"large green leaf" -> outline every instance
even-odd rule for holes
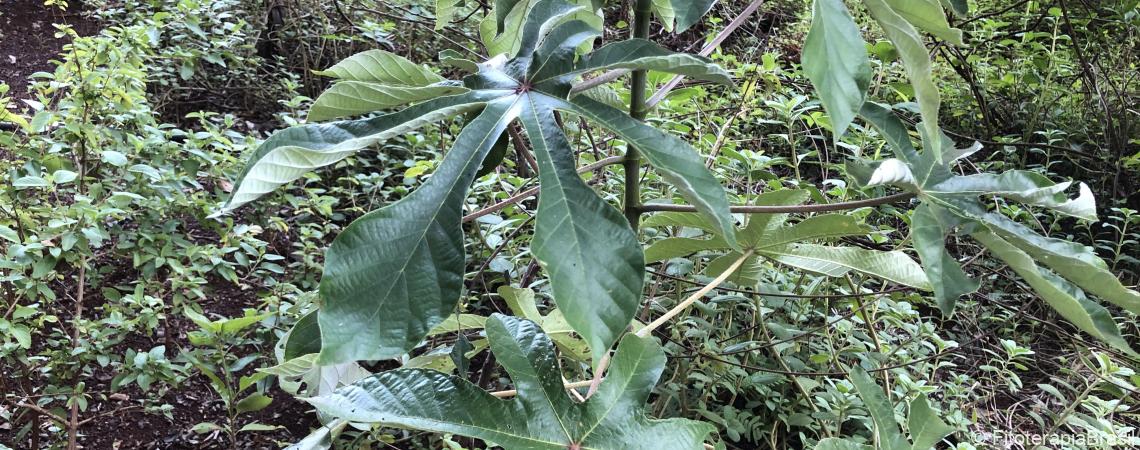
[[[644,218],[641,223],[645,227],[686,227],[699,229],[709,233],[716,234],[718,230],[715,225],[708,220],[705,216],[699,213],[687,212],[659,212]]]
[[[600,360],[628,326],[639,306],[642,293],[645,261],[638,240],[621,212],[600,198],[581,178],[576,171],[573,152],[556,120],[552,109],[543,104],[545,96],[527,95],[521,119],[535,150],[540,170],[541,189],[532,250],[542,266],[549,274],[555,300],[566,319],[588,342],[596,361]],[[594,267],[606,270],[587,270]]]
[[[979,287],[979,282],[968,277],[959,263],[945,248],[947,236],[960,221],[946,210],[923,203],[919,205],[912,214],[911,229],[911,238],[932,286],[936,300],[943,314],[948,316],[952,314],[957,300],[960,296],[975,292]]]
[[[863,401],[872,418],[879,448],[885,450],[910,450],[911,446],[900,432],[898,423],[895,418],[893,405],[875,381],[862,367],[855,366],[849,373],[849,377],[860,397]]]
[[[929,450],[934,449],[937,443],[956,430],[944,422],[930,406],[926,394],[921,394],[910,402],[907,424],[911,439],[913,441],[912,450]]]
[[[371,82],[392,85],[415,86],[424,86],[444,81],[442,77],[427,69],[400,56],[378,49],[359,53],[344,60],[324,71],[318,71],[317,74],[336,78],[345,81],[354,81]]]
[[[277,132],[259,146],[250,157],[243,171],[234,182],[233,192],[217,214],[229,212],[299,178],[309,171],[335,163],[367,147],[434,122],[480,108],[490,99],[509,95],[510,91],[488,91],[474,92],[432,100],[388,115],[367,119],[308,125],[290,128]]]
[[[1045,269],[1039,267],[1032,257],[992,232],[982,230],[971,233],[972,237],[985,246],[1019,275],[1055,310],[1067,320],[1083,331],[1116,348],[1131,354],[1136,355],[1122,336],[1109,311],[1103,307],[1087,299],[1082,292],[1070,283]]]
[[[321,348],[320,331],[318,317],[319,311],[314,310],[303,316],[293,327],[289,332],[284,339],[285,342],[283,356],[286,361],[295,359],[308,354],[319,353]]]
[[[948,165],[977,151],[977,146],[964,150],[955,150],[949,140],[942,135],[947,162],[938,162],[930,151],[915,153],[908,140],[899,136],[897,118],[881,109],[864,108],[864,112],[871,112],[869,120],[892,141],[898,155],[905,158],[882,161],[867,180],[895,180],[893,184],[916,193],[921,201],[912,218],[912,237],[931,281],[940,307],[947,314],[951,313],[958,296],[977,290],[978,283],[968,278],[957,261],[945,251],[945,236],[964,231],[1005,262],[1019,275],[1052,307],[1082,330],[1097,338],[1125,351],[1132,351],[1122,338],[1108,310],[1084,296],[1078,287],[1134,312],[1140,310],[1140,293],[1125,287],[1108,269],[1108,265],[1085,246],[1044,236],[999,214],[990,212],[978,196],[997,196],[1087,220],[1094,220],[1096,208],[1089,187],[1078,183],[1078,197],[1070,198],[1064,193],[1073,183],[1055,183],[1042,175],[1025,171],[959,176],[952,173]],[[1053,271],[1038,266],[1039,261]],[[905,176],[892,175],[905,172]]]
[[[621,111],[583,96],[576,96],[569,102],[550,98],[555,107],[587,118],[612,131],[629,144],[637,147],[645,158],[660,174],[667,181],[679,190],[682,196],[717,224],[722,236],[732,246],[736,245],[735,222],[729,209],[728,200],[720,183],[705,166],[697,151],[680,139],[642,123]]]
[[[1110,271],[1108,265],[1095,254],[1092,248],[1078,243],[1038,235],[1030,229],[1003,216],[991,213],[984,216],[983,220],[993,232],[1088,292],[1112,302],[1136,314],[1140,314],[1140,293],[1124,286],[1118,277]]]
[[[642,448],[699,450],[705,437],[715,429],[710,425],[683,419],[657,420],[648,418],[643,411],[645,402],[663,370],[666,355],[653,340],[630,335],[622,340],[605,379],[596,394],[584,403],[573,402],[566,394],[553,344],[534,322],[496,314],[487,323],[487,334],[496,358],[511,376],[519,396],[501,401],[466,380],[423,369],[400,369],[373,376],[324,396],[308,399],[320,411],[345,420],[475,437],[514,450],[617,449]]]
[[[829,276],[841,276],[849,271],[855,271],[904,285],[930,291],[931,287],[922,268],[904,253],[897,251],[884,252],[853,247],[840,247],[811,244],[791,244],[786,246],[757,250],[757,254],[765,256],[787,265]]]
[[[674,258],[683,257],[702,251],[713,250],[724,250],[732,248],[722,238],[716,237],[708,239],[684,238],[679,237],[675,238],[668,238],[657,241],[653,243],[645,249],[645,258],[648,263],[663,261]]]
[[[837,137],[843,134],[863,105],[872,76],[872,72],[863,39],[858,28],[842,0],[814,0],[811,27],[805,41],[802,56],[802,62],[805,73],[811,81],[831,119],[833,132]]]
[[[938,119],[940,104],[940,96],[937,86],[934,84],[930,58],[919,32],[885,0],[864,0],[864,4],[872,16],[882,27],[888,39],[892,42],[899,53],[906,69],[920,107],[923,123],[928,136],[939,136]],[[936,161],[942,162],[941,149],[942,143],[934,139],[926,150],[934,155]],[[929,0],[900,0],[908,2],[920,2]]]
[[[717,0],[670,0],[672,4],[672,9],[676,19],[676,24],[674,30],[677,33],[682,33],[692,26],[699,22],[702,17],[709,12]]]
[[[850,236],[866,235],[871,231],[870,227],[860,223],[853,216],[841,214],[826,214],[810,217],[791,226],[774,228],[764,236],[763,240],[757,243],[757,248],[765,248],[781,246],[792,243]]]
[[[403,199],[355,220],[334,241],[328,251],[320,290],[323,303],[319,318],[322,340],[321,363],[390,358],[402,354],[419,343],[428,332],[450,314],[459,298],[464,272],[463,236],[461,227],[462,207],[469,186],[482,161],[506,127],[521,111],[522,105],[517,95],[489,102],[484,111],[465,128],[433,176],[418,189]]]
[[[547,35],[543,39],[534,55],[528,74],[530,81],[536,84],[541,80],[546,80],[553,77],[560,77],[573,69],[579,48],[588,41],[602,33],[590,24],[580,20],[573,20],[558,25]]]
[[[672,5],[673,1],[671,0],[652,0],[651,5],[651,11],[659,20],[667,31],[675,31],[676,13]]]
[[[410,86],[388,85],[370,82],[343,81],[335,84],[319,96],[310,110],[308,120],[312,122],[354,116],[449,95],[460,94],[467,91],[465,87],[450,85]]]

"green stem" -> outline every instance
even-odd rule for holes
[[[625,182],[624,205],[624,213],[634,231],[638,229],[641,212],[640,207],[640,155],[638,149],[632,145],[628,147],[623,161]],[[647,114],[646,104],[647,70],[637,70],[632,73],[630,104],[630,115],[635,119],[644,120]],[[651,13],[652,0],[637,0],[634,10],[634,21],[631,38],[648,39]]]

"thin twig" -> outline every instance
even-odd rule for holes
[[[509,398],[518,395],[517,390],[502,390],[489,393],[493,396],[499,398]],[[575,389],[587,387],[591,384],[592,380],[581,381],[568,383],[564,383],[564,387],[567,389]]]
[[[501,210],[511,205],[519,202],[538,193],[540,189],[539,187],[533,187],[498,203],[470,214],[463,217],[463,222],[468,222]],[[590,164],[578,169],[579,174],[596,170],[602,167],[622,162],[623,156],[614,156]]]
[[[804,213],[825,212],[849,210],[905,201],[915,197],[914,193],[905,192],[882,197],[855,201],[824,204],[781,206],[760,205],[756,206],[730,206],[730,212],[751,214],[758,213]],[[698,211],[695,206],[689,205],[663,204],[656,203],[641,205],[640,210],[644,212],[694,212]]]
[[[48,418],[61,424],[66,424],[68,420],[56,414],[37,405],[29,403],[16,403],[15,406],[29,409],[42,415],[48,417]]]
[[[710,42],[698,53],[702,56],[708,56],[718,47],[757,10],[763,4],[765,0],[754,0]],[[678,85],[684,79],[684,75],[675,75],[646,102],[646,109],[651,109],[664,99],[667,94]]]
[[[635,333],[639,337],[644,337],[648,336],[656,329],[686,309],[709,292],[716,288],[725,281],[753,254],[754,250],[748,249],[719,276],[703,288],[695,292],[663,315]]]

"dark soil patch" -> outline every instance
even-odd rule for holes
[[[35,72],[52,71],[54,67],[51,63],[57,56],[62,47],[69,42],[68,38],[55,38],[56,29],[51,24],[68,24],[81,36],[89,36],[98,32],[99,27],[97,23],[81,14],[78,2],[74,2],[69,11],[65,12],[53,7],[45,7],[43,0],[0,0],[0,82],[8,84],[11,88],[9,95],[16,98],[25,96],[28,84],[28,76]]]

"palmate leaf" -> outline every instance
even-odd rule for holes
[[[1137,355],[1123,338],[1109,311],[1102,306],[1087,299],[1082,292],[1066,280],[1038,266],[1032,257],[1009,242],[988,231],[982,230],[969,234],[977,241],[983,245],[1025,280],[1041,298],[1063,317],[1083,331],[1096,338],[1130,354]]]
[[[249,158],[244,169],[235,180],[232,193],[216,214],[227,213],[301,177],[312,170],[333,164],[370,146],[435,122],[481,108],[490,99],[507,95],[510,91],[477,91],[425,102],[395,113],[368,119],[343,121],[324,124],[313,124],[286,129],[276,133],[260,145]]]
[[[852,271],[862,273],[904,285],[930,290],[930,285],[921,267],[905,254],[897,251],[886,252],[850,247],[824,246],[805,242],[864,235],[870,231],[868,227],[857,222],[854,217],[840,214],[814,216],[792,225],[786,225],[790,214],[749,214],[749,223],[735,234],[742,247],[753,250],[754,254],[730,280],[737,283],[757,281],[761,260],[765,258],[791,267],[831,277],[841,277]],[[645,251],[647,261],[656,262],[704,251],[726,251],[732,248],[718,236],[710,239],[682,238],[667,238],[653,243]],[[755,203],[759,205],[786,206],[800,204],[808,199],[808,191],[787,189],[765,193],[758,196]],[[647,226],[687,226],[708,230],[712,228],[704,217],[667,213],[653,216],[647,222]],[[711,261],[704,272],[709,276],[719,276],[742,254],[731,251]]]
[[[682,419],[656,420],[648,418],[643,410],[645,401],[664,369],[665,354],[653,340],[630,335],[623,339],[613,359],[608,374],[596,394],[584,403],[575,402],[566,394],[553,344],[534,322],[496,314],[487,322],[487,335],[496,358],[511,376],[518,394],[516,398],[501,401],[468,381],[429,370],[403,369],[386,372],[337,390],[331,394],[307,400],[322,412],[345,420],[474,437],[513,450],[617,449],[641,448],[701,450],[703,439],[715,429],[709,424]]]
[[[634,235],[622,217],[579,178],[575,170],[576,159],[554,116],[555,109],[572,113],[611,129],[631,144],[646,146],[646,158],[732,240],[734,231],[725,193],[690,145],[635,120],[623,112],[579,98],[572,102],[566,99],[575,76],[576,46],[598,34],[577,18],[585,3],[552,0],[499,2],[505,7],[526,9],[525,16],[506,15],[503,27],[516,29],[518,58],[498,56],[476,66],[477,72],[463,78],[463,93],[419,102],[401,111],[368,119],[301,126],[276,133],[256,150],[222,211],[229,211],[300,177],[310,170],[332,164],[354,153],[425,124],[480,110],[462,131],[434,174],[420,187],[401,200],[357,219],[338,235],[328,251],[320,291],[322,303],[316,319],[320,333],[320,364],[398,357],[420,344],[427,333],[449,315],[461,296],[464,259],[461,218],[466,191],[476,174],[493,170],[505,154],[504,129],[513,121],[520,118],[538,157],[541,191],[533,250],[549,276],[560,314],[588,344],[596,360],[606,353],[631,322],[643,288],[643,257]],[[384,52],[368,52],[341,62],[325,73],[339,77],[345,90],[375,82],[386,86],[410,86],[405,92],[459,84],[438,80],[414,64]],[[638,45],[636,51],[604,56],[605,65],[697,74],[703,73],[726,83],[725,72],[704,59],[681,57],[657,48]],[[369,109],[415,99],[411,97],[376,103],[362,96],[322,114],[370,113]],[[686,61],[682,66],[661,65],[661,61]],[[549,74],[541,84],[534,77]]]
[[[951,142],[943,137],[946,163],[939,162],[930,151],[916,152],[900,120],[885,108],[875,105],[864,108],[864,117],[887,138],[898,156],[886,170],[909,172],[911,181],[891,183],[917,194],[921,203],[912,216],[912,238],[932,284],[938,303],[944,314],[951,314],[959,296],[975,291],[979,284],[967,276],[960,265],[945,249],[946,237],[957,232],[968,234],[1005,262],[1060,314],[1084,331],[1126,352],[1133,352],[1121,336],[1107,309],[1084,297],[1084,290],[1135,313],[1140,311],[1140,293],[1125,287],[1091,248],[1075,243],[1046,237],[997,213],[988,212],[980,197],[1001,197],[1007,200],[1043,208],[1085,220],[1096,220],[1095,202],[1088,187],[1078,182],[1078,197],[1070,198],[1065,192],[1073,184],[1069,182],[1056,183],[1037,173],[1020,171],[962,176],[952,174],[949,164],[976,151],[977,146],[963,151],[954,150]],[[869,177],[883,180],[900,179],[893,176],[875,175],[887,165],[884,160]]]
[[[930,285],[922,268],[904,253],[896,251],[887,252],[851,247],[840,247],[809,244],[791,244],[758,250],[758,254],[772,259],[786,265],[830,276],[842,276],[850,271],[854,271],[903,285],[929,290]]]

